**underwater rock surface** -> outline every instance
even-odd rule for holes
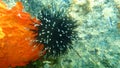
[[[46,68],[119,68],[120,66],[120,44],[120,25],[119,27],[120,19],[120,1],[118,0],[57,0],[55,1],[53,0],[57,5],[59,10],[61,3],[63,4],[65,8],[64,9],[67,7],[69,12],[67,14],[71,16],[74,19],[78,21],[76,22],[80,24],[78,28],[77,27],[77,31],[79,31],[78,36],[79,34],[79,39],[73,42],[74,49],[80,54],[80,57],[78,56],[74,50],[69,50],[68,54],[64,55],[66,56],[59,57],[58,61],[54,64],[50,64],[53,62],[49,61],[44,61],[44,63],[43,67]],[[48,3],[47,0],[19,0],[23,2],[24,6],[26,11],[30,12],[33,16],[37,16],[37,15],[39,11],[42,7],[43,5],[41,4],[45,4],[44,6],[46,5],[46,7],[50,5],[51,4],[47,4]],[[42,67],[36,62],[34,62],[34,65],[37,65],[38,67]],[[8,3],[8,4],[13,2],[13,0],[9,0],[12,1]],[[51,0],[49,0],[49,1],[53,1]],[[30,6],[32,7],[29,7]]]

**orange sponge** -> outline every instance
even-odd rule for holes
[[[29,63],[29,61],[35,60],[39,58],[40,57],[40,53],[43,49],[45,47],[41,44],[36,44],[36,43],[32,41],[36,39],[33,37],[37,34],[33,33],[34,32],[29,29],[31,29],[38,30],[32,25],[34,21],[39,23],[40,22],[35,19],[32,19],[29,13],[24,12],[22,11],[23,7],[21,3],[22,2],[18,2],[17,1],[16,6],[12,7],[14,8],[8,9],[4,3],[0,1],[0,68],[6,68],[10,67],[23,66]],[[37,46],[38,45],[40,46]]]

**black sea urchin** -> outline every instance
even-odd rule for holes
[[[37,38],[38,42],[44,44],[46,49],[47,49],[47,53],[48,55],[52,55],[57,56],[61,54],[64,54],[71,45],[72,43],[72,39],[74,39],[76,34],[76,32],[74,30],[76,26],[75,23],[75,21],[74,21],[68,17],[66,16],[62,16],[58,13],[57,12],[54,16],[50,15],[52,14],[46,11],[41,11],[42,16],[40,17],[39,15],[38,19],[40,19],[42,23],[40,24],[42,25],[38,26],[38,34],[36,38]]]
[[[76,36],[77,34],[75,30],[73,30],[77,27],[76,22],[77,21],[72,20],[70,16],[69,16],[64,12],[66,12],[63,7],[59,8],[59,9],[54,6],[50,7],[52,6],[47,6],[49,7],[45,7],[41,9],[37,16],[38,16],[38,18],[41,22],[41,23],[38,27],[37,25],[38,31],[37,30],[38,34],[36,37],[37,42],[40,43],[44,44],[45,46],[45,50],[48,52],[46,52],[47,54],[46,55],[48,56],[52,55],[53,56],[60,56],[58,55],[63,54],[68,51],[66,50],[71,47],[72,41]],[[54,4],[53,2],[52,5]]]

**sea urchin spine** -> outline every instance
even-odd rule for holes
[[[63,15],[63,13],[59,11],[60,12],[56,12],[54,15],[52,11],[51,13],[49,9],[43,9],[45,10],[41,10],[41,11],[38,15],[38,19],[42,20],[41,21],[41,22],[40,26],[37,26],[38,30],[37,33],[38,31],[38,35],[36,37],[37,42],[40,43],[44,44],[45,46],[46,51],[47,55],[48,56],[52,55],[53,56],[59,56],[60,54],[64,54],[67,50],[67,49],[71,47],[72,41],[76,36],[77,35],[75,30],[74,32],[74,30],[77,26],[75,22],[76,21],[74,21],[69,17],[71,16]]]

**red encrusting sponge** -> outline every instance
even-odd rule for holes
[[[36,18],[32,19],[29,13],[23,12],[23,7],[21,3],[22,2],[18,2],[17,1],[16,6],[12,7],[14,8],[8,9],[6,6],[1,0],[0,2],[0,68],[6,68],[10,67],[23,66],[27,64],[31,61],[38,59],[38,58],[43,55],[40,55],[40,54],[42,51],[44,47],[44,45],[43,44],[39,44],[34,42],[35,38],[35,36],[38,34],[32,33],[34,32],[30,30],[37,30],[37,28],[33,26],[33,22],[35,22],[39,24],[40,22],[35,19]]]

